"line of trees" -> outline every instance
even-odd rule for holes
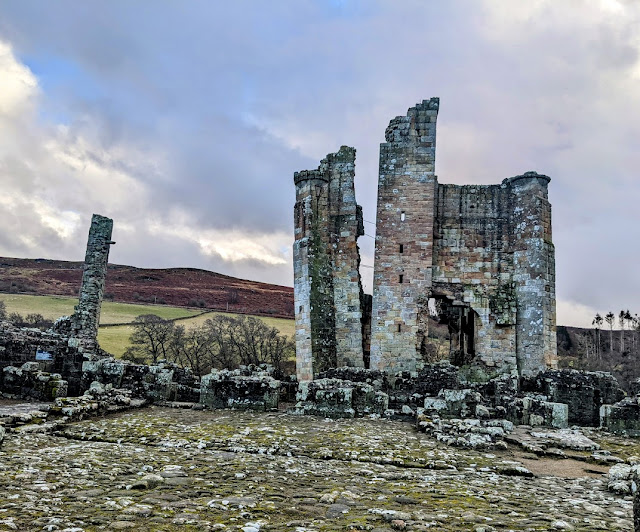
[[[192,369],[196,375],[205,375],[213,368],[220,369],[224,368],[233,369],[241,365],[269,363],[279,371],[283,371],[286,363],[294,357],[295,351],[294,341],[283,335],[276,328],[267,326],[261,319],[249,316],[229,316],[219,315],[207,320],[200,326],[189,328],[169,320],[165,320],[156,315],[149,314],[138,316],[133,323],[134,331],[129,339],[131,344],[122,357],[138,363],[155,362],[164,359]]]
[[[4,301],[0,299],[0,321],[7,321],[18,327],[25,327],[38,328],[42,330],[48,329],[53,326],[53,321],[45,318],[42,314],[36,313],[31,313],[25,316],[22,315],[16,312],[8,313],[6,309],[6,305]]]
[[[633,314],[628,310],[621,310],[617,316],[611,311],[603,316],[597,313],[593,319],[592,324],[594,328],[594,339],[592,352],[599,360],[602,356],[602,347],[601,331],[606,321],[609,331],[609,341],[608,350],[610,354],[617,350],[621,354],[636,352],[640,344],[638,337],[640,336],[640,318],[637,313]],[[617,343],[614,336],[614,328],[616,324],[617,319],[619,331]],[[616,342],[618,345],[618,349],[616,349]]]
[[[640,317],[629,310],[622,310],[616,314],[610,311],[605,314],[597,313],[592,320],[592,329],[583,329],[568,327],[558,327],[558,350],[561,367],[571,367],[582,370],[611,372],[625,389],[629,389],[631,382],[640,377]]]

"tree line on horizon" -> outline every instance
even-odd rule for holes
[[[621,310],[617,316],[610,310],[604,317],[598,312],[592,320],[592,325],[594,328],[594,337],[592,353],[597,358],[601,357],[602,351],[601,333],[604,323],[608,324],[609,332],[609,352],[612,353],[614,349],[614,326],[617,320],[619,325],[618,352],[623,353],[636,350],[640,331],[640,318],[637,313],[632,315],[629,309],[625,310]],[[627,342],[625,347],[625,338],[626,336]],[[625,335],[628,330],[629,334]]]
[[[640,317],[629,310],[622,309],[618,314],[610,311],[605,314],[596,313],[592,321],[592,328],[585,329],[566,327],[558,327],[558,350],[560,366],[590,371],[605,371],[610,372],[616,377],[624,389],[630,389],[630,383],[640,377]]]

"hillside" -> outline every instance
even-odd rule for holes
[[[105,300],[130,303],[146,303],[182,307],[195,307],[256,315],[293,318],[293,288],[240,279],[204,270],[189,268],[147,269],[109,264],[106,282]],[[20,293],[77,297],[81,283],[83,263],[42,259],[0,258],[0,293]]]
[[[613,373],[620,383],[627,391],[631,391],[631,383],[640,376],[640,330],[602,330],[598,333],[593,329],[562,326],[558,325],[557,330],[558,358],[560,367],[594,371],[605,371]]]

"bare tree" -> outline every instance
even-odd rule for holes
[[[175,327],[175,323],[169,320],[165,320],[154,314],[139,315],[133,322],[134,331],[130,337],[131,346],[124,353],[123,358],[137,361],[141,359],[146,360],[150,358],[151,362],[155,364],[161,359],[167,359],[169,354],[168,349]]]
[[[619,323],[621,328],[620,333],[620,353],[623,353],[625,351],[624,346],[624,335],[626,320],[626,315],[624,310],[621,310],[618,316]]]
[[[595,350],[596,354],[596,358],[600,358],[600,331],[603,323],[603,319],[601,315],[597,313],[592,322],[594,326],[596,334],[596,348]]]
[[[233,317],[220,315],[205,322],[205,326],[208,330],[209,334],[208,338],[211,343],[211,361],[213,367],[224,367],[231,368],[240,365],[258,364],[268,363],[280,370],[283,362],[292,356],[295,348],[292,340],[287,337],[283,337],[276,328],[270,327],[258,318],[245,316]]]
[[[605,316],[605,320],[608,324],[610,328],[610,353],[614,352],[613,351],[613,325],[615,321],[615,315],[610,310]]]
[[[184,326],[176,326],[173,331],[168,350],[170,354],[169,359],[185,367],[189,367],[197,375],[201,376],[209,372],[211,368],[211,350],[212,344],[209,332],[205,326],[195,327],[186,330]]]

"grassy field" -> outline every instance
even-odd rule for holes
[[[177,322],[188,327],[200,325],[206,320],[218,314],[227,314],[220,312],[212,312],[201,315],[202,310],[198,310],[160,305],[144,305],[109,302],[104,302],[102,307],[100,324],[130,323],[138,316],[144,314],[155,314],[165,319],[187,318]],[[33,313],[42,314],[45,318],[54,320],[61,316],[72,314],[78,299],[52,296],[40,296],[8,294],[0,294],[0,300],[5,302],[8,313],[16,312],[24,316]],[[134,329],[128,325],[111,327],[101,327],[99,331],[98,340],[103,349],[117,356],[121,356],[129,345],[129,338]],[[260,317],[267,325],[275,327],[284,335],[292,337],[294,333],[294,320],[277,318]]]

